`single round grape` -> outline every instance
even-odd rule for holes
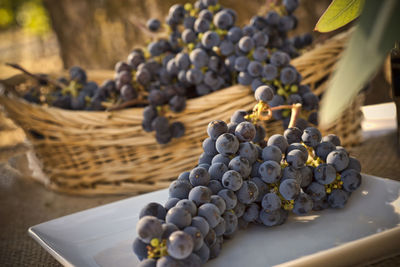
[[[303,102],[303,108],[306,110],[314,110],[318,109],[319,103],[319,99],[316,95],[311,92],[307,93],[306,93],[302,96]]]
[[[222,163],[226,165],[227,167],[230,161],[230,158],[227,156],[220,154],[218,154],[214,156],[212,160],[212,164],[218,163]]]
[[[269,81],[270,81],[274,80],[277,76],[278,74],[278,70],[276,66],[271,64],[266,64],[263,68],[262,77]]]
[[[266,103],[267,103],[273,99],[274,93],[273,89],[269,86],[268,85],[264,85],[257,88],[254,95],[256,100],[258,101],[262,101]]]
[[[336,178],[336,172],[335,168],[332,165],[324,163],[322,164],[321,164],[314,169],[314,176],[317,182],[321,183],[322,184],[329,184],[333,182]]]
[[[215,180],[221,181],[222,179],[223,174],[228,171],[228,168],[224,163],[218,162],[211,165],[208,171],[210,175],[210,179],[214,179]]]
[[[293,143],[299,143],[302,141],[301,136],[302,136],[302,132],[299,128],[295,127],[291,127],[293,128],[289,128],[284,131],[284,137],[286,138],[289,145]]]
[[[253,59],[261,63],[265,62],[265,61],[268,57],[268,50],[264,47],[256,47],[256,48],[253,53]],[[261,76],[263,76],[265,70],[264,66],[261,72]]]
[[[290,151],[295,150],[299,150],[303,152],[305,158],[308,158],[308,151],[306,147],[300,143],[293,143],[289,145],[286,151],[287,155]]]
[[[226,205],[225,201],[221,196],[217,195],[212,195],[211,198],[210,203],[214,204],[219,210],[220,212],[220,214],[222,214],[224,213],[226,209]]]
[[[275,193],[266,193],[262,199],[261,203],[262,207],[266,212],[270,212],[275,211],[281,208],[281,200],[277,194]]]
[[[200,48],[195,48],[189,55],[190,59],[192,63],[195,67],[200,69],[201,68],[205,66],[207,66],[208,62],[209,59],[207,54],[204,50]]]
[[[235,130],[235,134],[239,141],[246,142],[252,141],[255,136],[256,132],[254,125],[250,122],[245,121],[238,124]]]
[[[230,28],[228,32],[227,37],[231,42],[236,43],[240,40],[243,35],[242,32],[241,28],[235,26],[235,27]]]
[[[328,141],[321,141],[323,142],[319,143],[315,149],[315,154],[320,158],[325,161],[329,153],[335,150],[336,148],[336,146],[332,143]]]
[[[348,192],[352,192],[356,190],[361,184],[361,177],[360,173],[356,170],[352,169],[347,169],[341,173],[341,179],[343,183],[343,189]]]
[[[162,225],[163,233],[161,239],[168,239],[169,236],[174,232],[180,229],[174,224],[170,223],[165,223],[163,224]]]
[[[196,90],[197,94],[201,96],[204,95],[209,94],[211,92],[211,88],[207,85],[203,83],[196,85]]]
[[[323,199],[326,195],[326,193],[325,186],[317,182],[313,182],[306,188],[305,192],[315,201],[317,201]]]
[[[250,61],[246,56],[240,56],[235,59],[235,64],[234,66],[235,70],[240,72],[242,71],[246,71],[247,69],[247,67]]]
[[[221,236],[225,233],[226,229],[226,227],[225,220],[221,217],[220,216],[220,220],[218,224],[213,229],[217,237]]]
[[[274,145],[269,145],[265,147],[264,147],[262,151],[262,157],[263,161],[268,161],[270,160],[280,163],[282,158],[282,152],[279,147],[278,147]]]
[[[169,187],[169,197],[172,198],[184,199],[188,197],[190,190],[191,192],[192,186],[192,185],[186,181],[182,180],[176,180],[172,182],[171,183]]]
[[[256,184],[250,181],[244,181],[241,188],[237,191],[237,197],[239,201],[238,203],[240,202],[246,204],[250,204],[256,200],[258,196],[259,192],[258,193],[258,188]]]
[[[207,221],[202,217],[198,216],[196,216],[192,218],[192,221],[191,226],[193,226],[199,229],[199,230],[202,234],[203,238],[204,237],[208,234],[209,230],[209,225]]]
[[[133,244],[132,249],[133,247],[133,251],[136,255],[140,261],[141,261],[147,258],[148,254],[148,252],[147,248],[148,244],[144,242],[140,239],[138,237],[134,240]]]
[[[286,158],[287,163],[294,167],[294,168],[298,169],[304,166],[307,160],[307,158],[301,150],[295,149],[287,153]]]
[[[237,197],[233,191],[228,189],[222,189],[222,190],[218,192],[219,197],[220,196],[225,200],[226,204],[226,210],[228,210],[232,209],[236,206],[237,202]]]
[[[182,231],[176,231],[170,235],[167,241],[167,248],[168,254],[172,257],[176,259],[183,259],[189,256],[192,252],[194,247],[194,243],[192,237],[188,234]]]
[[[70,68],[69,71],[70,80],[73,80],[83,85],[84,84],[87,82],[87,76],[85,70],[78,66],[74,66]]]
[[[243,180],[243,179],[239,172],[238,172],[234,170],[229,170],[223,174],[222,180],[222,184],[224,187],[233,191],[237,191],[242,186]]]
[[[219,28],[225,30],[229,29],[229,27],[233,25],[234,21],[233,18],[230,13],[226,10],[221,10],[214,16],[213,21],[214,25],[215,25]]]
[[[268,160],[268,161],[263,162],[260,166],[258,170],[260,177],[264,182],[269,183],[275,183],[279,181],[281,173],[281,168],[280,164],[275,161]]]
[[[328,202],[331,208],[343,208],[344,206],[347,202],[349,196],[348,193],[343,190],[338,189],[334,189],[328,196]]]
[[[177,138],[182,137],[184,135],[185,131],[185,126],[180,122],[173,122],[170,126],[170,130],[172,137]]]
[[[243,71],[239,73],[238,78],[238,83],[242,85],[250,85],[253,79],[253,77],[248,73],[244,71]]]
[[[270,62],[277,67],[283,67],[290,63],[290,58],[288,54],[280,51],[276,51],[271,55]]]
[[[283,84],[286,85],[292,84],[296,81],[297,75],[297,73],[295,69],[291,67],[285,67],[281,70],[280,77],[280,78]]]
[[[323,137],[322,140],[322,141],[326,142],[330,142],[336,146],[340,146],[341,145],[339,137],[333,134],[329,134],[329,135]]]
[[[166,210],[161,204],[155,202],[151,202],[151,203],[146,204],[141,210],[139,214],[139,219],[145,216],[152,216],[156,217],[161,220],[165,220]]]
[[[253,77],[260,77],[263,72],[263,66],[260,62],[256,61],[250,61],[247,67],[247,72]]]
[[[204,243],[202,247],[198,250],[194,252],[201,260],[202,264],[205,264],[209,259],[210,255],[210,251],[208,246]]]
[[[238,124],[242,122],[244,122],[247,120],[244,118],[247,114],[247,112],[243,110],[236,110],[233,115],[232,115],[230,119],[231,123],[236,123]]]
[[[256,161],[258,157],[258,153],[257,149],[253,143],[247,142],[242,142],[244,143],[240,143],[239,148],[239,152],[238,150],[239,156],[243,157],[247,159],[250,165],[251,165]]]
[[[327,157],[326,160],[327,163],[332,164],[335,169],[339,172],[347,168],[347,167],[349,163],[349,157],[347,153],[343,151],[337,150],[333,150],[335,151],[330,152]]]
[[[268,139],[267,146],[274,145],[280,148],[281,152],[284,154],[288,146],[288,143],[286,139],[283,135],[278,134],[274,134]]]
[[[219,45],[219,47],[221,55],[225,56],[225,57],[230,55],[234,52],[235,48],[234,44],[231,41],[227,40],[222,40]]]
[[[243,27],[242,32],[243,30],[243,35],[250,37],[251,37],[255,34],[257,30],[254,26],[250,25],[247,25]]]
[[[196,35],[192,29],[185,29],[182,33],[182,41],[187,44],[190,43],[191,43],[195,42],[196,38]]]
[[[258,49],[260,47],[264,48],[267,44],[269,40],[269,36],[264,33],[260,31],[258,32],[256,32],[252,37],[252,38],[254,41],[255,45]],[[265,60],[264,58],[263,62]]]
[[[194,186],[202,185],[205,186],[207,185],[210,179],[210,176],[207,170],[201,167],[195,167],[190,173],[189,177],[190,183]]]
[[[239,146],[239,142],[237,138],[233,135],[228,133],[224,133],[217,138],[216,143],[216,148],[219,153],[223,155],[228,156],[234,154],[238,151]]]
[[[183,231],[192,237],[194,245],[194,246],[193,250],[195,251],[201,248],[201,247],[204,243],[203,235],[202,234],[198,228],[191,226],[187,226],[189,227],[185,227]]]
[[[279,187],[279,191],[282,196],[287,200],[292,200],[296,198],[299,195],[300,191],[300,184],[294,179],[287,179],[283,181],[282,181]]]
[[[361,172],[361,165],[359,161],[355,158],[353,157],[349,157],[349,163],[346,169],[347,170],[352,169],[358,172]]]
[[[176,203],[175,207],[178,207],[186,209],[192,216],[195,216],[197,213],[197,208],[196,204],[192,201],[187,199],[182,199]]]
[[[313,127],[307,127],[303,132],[302,137],[302,141],[303,141],[305,145],[312,147],[316,147],[320,142],[322,138],[320,131],[317,128]]]
[[[191,68],[193,69],[189,69],[186,73],[186,80],[192,84],[197,85],[201,84],[201,83],[203,80],[204,76],[201,70],[196,68]]]
[[[247,53],[254,48],[254,43],[253,39],[248,36],[243,36],[239,41],[239,47],[242,52]]]
[[[195,31],[199,33],[203,33],[209,30],[210,26],[210,22],[208,20],[201,18],[199,18],[195,20],[194,27]]]
[[[279,210],[268,212],[262,209],[259,214],[259,218],[264,225],[267,226],[273,226],[278,225],[281,219],[281,214],[279,211]]]
[[[303,188],[307,187],[312,182],[313,176],[313,167],[309,166],[305,166],[299,169],[301,176],[301,181],[300,186]]]
[[[244,214],[244,213],[246,205],[242,203],[239,200],[236,205],[232,210],[238,219],[239,218]]]
[[[192,217],[189,211],[186,209],[182,207],[176,207],[176,206],[170,209],[169,209],[166,215],[166,222],[169,223],[175,224],[178,228],[182,229],[187,226],[191,224]]]
[[[202,204],[210,202],[211,194],[212,194],[210,189],[204,186],[197,186],[193,188],[189,193],[188,199],[191,200],[198,206],[202,205]]]
[[[258,202],[260,202],[265,194],[267,193],[269,189],[267,184],[264,182],[258,177],[254,177],[249,180],[254,183],[257,187],[258,195],[255,201]]]
[[[214,232],[213,228],[210,228],[208,233],[205,237],[204,239],[204,243],[209,247],[215,244],[215,243],[217,239],[215,231]]]
[[[237,156],[236,156],[229,162],[229,166],[228,164],[229,169],[233,170],[237,172],[241,175],[241,177],[245,178],[249,176],[251,172],[251,166],[249,162],[245,157]]]
[[[208,31],[204,33],[201,40],[202,45],[207,49],[210,49],[215,46],[218,46],[219,42],[220,44],[220,39],[218,34],[216,32],[210,31]]]
[[[226,229],[224,234],[227,235],[233,234],[237,229],[238,221],[238,219],[236,215],[231,211],[227,210],[222,216],[225,221],[225,223]]]
[[[148,244],[154,238],[161,238],[162,234],[162,228],[160,220],[153,216],[143,216],[138,222],[136,226],[136,231],[140,240]]]
[[[300,193],[300,194],[294,201],[293,213],[297,214],[298,215],[305,215],[309,213],[312,210],[313,206],[313,202],[310,196],[305,193]]]
[[[264,140],[266,136],[266,132],[264,127],[260,125],[255,125],[256,133],[256,134],[252,141],[254,143],[259,143],[264,142]]]
[[[164,206],[167,211],[176,205],[176,203],[181,199],[177,198],[169,198],[165,204],[164,205]]]
[[[251,222],[255,221],[258,217],[259,215],[260,209],[259,205],[255,203],[251,203],[251,204],[247,206],[244,213],[242,217],[246,222]]]
[[[204,217],[208,223],[211,228],[213,228],[219,223],[220,217],[220,211],[217,206],[211,203],[205,203],[198,208],[198,216]]]
[[[315,211],[319,211],[329,208],[329,204],[327,200],[327,197],[322,198],[324,199],[318,200],[313,200],[313,210]]]
[[[216,140],[221,135],[227,132],[228,130],[227,124],[224,121],[220,120],[215,120],[211,122],[210,122],[207,127],[207,132],[211,139]]]
[[[218,180],[210,180],[210,181],[207,187],[211,190],[213,196],[214,195],[216,194],[225,187],[222,186],[222,183]]]

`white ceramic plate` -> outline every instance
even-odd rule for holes
[[[246,230],[239,231],[232,240],[225,242],[220,256],[210,262],[205,266],[270,266],[280,264],[295,266],[327,265],[336,266],[353,264],[380,257],[384,257],[400,251],[400,183],[392,180],[363,175],[363,185],[352,195],[344,209],[315,212],[308,216],[302,217],[290,216],[285,225],[269,228],[252,225]],[[137,266],[138,261],[132,251],[131,245],[136,235],[135,228],[139,212],[143,205],[152,201],[164,204],[168,196],[167,190],[159,191],[127,199],[63,217],[34,226],[29,229],[29,234],[61,263],[65,265],[80,266]]]

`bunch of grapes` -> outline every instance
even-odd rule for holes
[[[293,13],[299,5],[298,0],[283,0],[282,5],[276,6],[264,16],[253,16],[248,25],[241,27],[235,26],[237,15],[233,9],[221,7],[217,0],[199,0],[192,4],[188,3],[184,5],[176,4],[171,7],[164,25],[156,19],[150,19],[147,23],[147,28],[153,32],[159,32],[163,25],[168,30],[168,38],[163,38],[150,42],[145,49],[135,49],[130,53],[125,61],[118,62],[115,66],[115,76],[113,80],[107,80],[100,88],[92,82],[86,83],[86,73],[79,67],[73,67],[70,71],[70,80],[63,78],[59,80],[59,85],[46,101],[48,104],[66,109],[83,110],[103,110],[111,105],[120,108],[148,104],[143,113],[142,127],[147,132],[155,131],[155,136],[158,143],[165,144],[185,133],[185,126],[179,122],[170,123],[166,115],[167,108],[173,112],[180,112],[185,109],[187,99],[208,94],[235,84],[250,86],[254,90],[263,85],[270,85],[276,96],[267,103],[272,107],[288,104],[300,103],[303,107],[302,117],[297,120],[297,127],[303,130],[310,124],[317,125],[318,97],[312,93],[308,85],[300,85],[302,78],[294,66],[290,65],[290,59],[299,55],[299,50],[311,44],[312,38],[310,33],[289,38],[287,33],[296,28],[297,20]],[[272,115],[275,120],[283,120],[283,126],[287,128],[291,114],[291,110],[275,110]],[[32,99],[31,93],[25,98]]]
[[[87,75],[84,69],[77,66],[69,68],[69,78],[63,77],[59,77],[56,81],[52,81],[48,76],[39,76],[28,73],[39,80],[39,85],[33,87],[23,95],[24,99],[31,102],[41,104],[45,104],[64,109],[77,110],[105,110],[107,103],[110,105],[117,100],[122,97],[116,89],[115,82],[112,80],[107,80],[100,86],[96,83],[92,81],[87,81]]]
[[[267,103],[274,98],[274,90],[269,86],[259,86],[255,92],[255,97],[258,102],[251,114],[240,111],[235,112],[228,124],[220,120],[211,121],[206,129],[209,137],[204,140],[202,145],[204,152],[199,158],[197,167],[190,171],[181,173],[169,186],[169,198],[165,204],[149,203],[141,210],[136,228],[137,236],[133,244],[133,251],[141,261],[140,266],[199,266],[218,256],[221,251],[224,241],[232,237],[238,229],[244,229],[251,223],[263,225],[269,227],[281,225],[287,220],[290,211],[297,215],[305,215],[314,210],[321,210],[327,208],[343,208],[352,192],[361,185],[361,166],[358,160],[353,157],[341,146],[339,138],[333,134],[323,137],[316,127],[308,127],[303,130],[293,127],[299,104],[292,105],[292,120],[289,128],[282,134],[274,134],[265,143],[263,133],[263,126],[259,125],[259,121],[272,116],[272,111],[289,108],[287,106],[271,107]]]
[[[171,124],[165,115],[167,108],[176,113],[185,110],[187,98],[201,96],[235,84],[250,85],[254,90],[261,85],[270,85],[278,96],[271,100],[270,106],[297,103],[303,103],[305,110],[312,112],[318,108],[318,99],[307,86],[300,86],[301,76],[290,63],[291,58],[298,56],[298,50],[312,43],[312,36],[308,34],[288,38],[287,34],[297,26],[297,20],[293,13],[298,6],[298,0],[287,0],[264,16],[254,16],[248,25],[241,27],[235,26],[237,15],[233,9],[221,7],[217,0],[200,0],[194,4],[174,5],[170,8],[164,27],[168,29],[168,37],[150,42],[145,50],[136,49],[128,56],[126,61],[118,62],[115,67],[115,84],[124,101],[130,101],[138,96],[138,92],[148,93],[149,106],[144,110],[142,126],[146,132],[156,131],[156,140],[162,144],[168,143],[173,137],[181,137],[184,133],[184,125],[178,122]],[[147,23],[147,28],[153,32],[161,31],[162,23],[156,19],[150,19]],[[290,110],[285,112],[278,111],[274,112],[274,119],[287,121],[290,116]],[[307,120],[316,123],[316,115],[308,116],[299,124],[307,127]]]

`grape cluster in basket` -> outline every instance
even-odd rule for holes
[[[270,106],[298,103],[303,104],[303,115],[297,121],[297,126],[301,129],[307,127],[308,123],[317,124],[318,97],[312,93],[307,85],[300,85],[302,78],[294,66],[290,65],[290,59],[298,56],[301,49],[311,44],[313,38],[309,33],[289,38],[288,33],[296,28],[298,21],[293,13],[299,5],[298,0],[284,0],[281,5],[270,6],[271,10],[264,16],[253,16],[248,24],[242,27],[236,26],[237,13],[232,9],[223,7],[216,0],[199,0],[192,4],[188,3],[184,5],[176,4],[170,8],[164,24],[156,19],[150,19],[147,23],[147,29],[157,35],[144,49],[137,48],[130,53],[125,61],[118,62],[115,66],[115,79],[105,81],[101,86],[91,82],[87,83],[85,71],[77,66],[70,69],[70,80],[62,78],[57,81],[55,91],[46,95],[44,103],[65,109],[82,110],[94,110],[117,109],[128,107],[148,105],[143,112],[142,128],[147,132],[155,132],[155,137],[158,143],[165,144],[185,134],[185,126],[179,122],[171,123],[167,117],[167,111],[181,112],[185,109],[187,99],[205,95],[236,84],[250,86],[253,90],[262,85],[270,85],[276,96],[268,102]],[[273,112],[273,119],[283,120],[284,128],[288,127],[291,110],[277,110]],[[31,91],[24,97],[28,100],[38,100]]]
[[[303,130],[293,126],[300,104],[291,105],[293,113],[289,127],[282,135],[276,133],[265,142],[260,130],[259,121],[269,117],[275,107],[270,107],[267,102],[274,98],[273,88],[266,86],[259,86],[255,92],[255,97],[258,102],[251,113],[236,112],[228,124],[220,120],[211,121],[207,128],[208,137],[202,142],[204,153],[199,157],[198,166],[187,172],[183,172],[169,187],[169,198],[165,204],[149,203],[140,212],[140,219],[136,226],[137,236],[133,244],[133,251],[141,261],[140,266],[199,266],[218,256],[221,251],[224,241],[232,237],[238,229],[244,229],[251,223],[259,224],[269,227],[281,225],[286,221],[290,212],[299,215],[305,215],[314,210],[320,210],[328,208],[343,208],[352,192],[361,185],[361,166],[358,160],[353,157],[341,146],[339,138],[332,134],[322,137],[320,131],[314,127],[308,127]],[[281,106],[284,110],[289,106]]]
[[[162,144],[168,143],[172,137],[179,137],[185,132],[181,123],[170,125],[166,113],[168,107],[173,113],[185,110],[187,98],[202,96],[223,88],[236,84],[249,85],[255,90],[259,85],[270,85],[278,95],[269,104],[275,106],[284,104],[303,103],[304,109],[309,111],[310,122],[316,124],[316,113],[311,113],[318,108],[318,99],[305,84],[300,86],[301,76],[290,63],[290,58],[298,55],[298,50],[310,44],[312,40],[311,35],[307,34],[289,39],[286,34],[297,26],[297,19],[292,13],[298,6],[298,1],[283,1],[283,5],[263,16],[254,16],[248,25],[241,27],[235,26],[236,12],[229,8],[222,7],[216,0],[210,1],[198,1],[194,4],[174,5],[170,8],[165,27],[168,32],[168,39],[162,38],[150,42],[145,50],[135,49],[125,61],[118,62],[115,67],[115,84],[126,102],[132,101],[142,93],[147,94],[149,105],[143,112],[143,129],[148,132],[155,131],[157,141]],[[162,25],[158,19],[150,19],[147,24],[149,31],[158,32]],[[275,119],[284,120],[287,127],[290,110],[285,112],[277,111],[273,114]],[[300,124],[305,127],[308,122],[300,120]]]

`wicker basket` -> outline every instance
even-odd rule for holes
[[[170,181],[175,178],[180,172],[188,170],[196,165],[198,156],[202,153],[201,142],[206,136],[206,126],[212,119],[221,119],[227,121],[236,109],[251,109],[255,103],[251,89],[240,86],[233,86],[202,97],[189,100],[185,111],[179,114],[169,113],[172,121],[179,120],[185,124],[186,130],[184,137],[177,139],[166,145],[157,144],[153,135],[143,132],[141,125],[143,108],[134,108],[109,112],[70,111],[49,107],[44,107],[29,103],[11,94],[0,96],[0,102],[5,108],[9,116],[24,129],[33,145],[36,156],[40,160],[45,177],[35,177],[54,190],[76,194],[87,194],[141,193],[167,187]],[[292,61],[304,78],[304,82],[310,84],[316,94],[321,94],[325,88],[327,79],[332,72],[334,65],[343,49],[348,34],[341,34]],[[341,119],[328,130],[340,136],[344,145],[353,145],[360,141],[362,116],[360,109],[364,98],[360,96],[345,112]],[[267,123],[267,134],[283,133],[282,123],[276,121]]]

